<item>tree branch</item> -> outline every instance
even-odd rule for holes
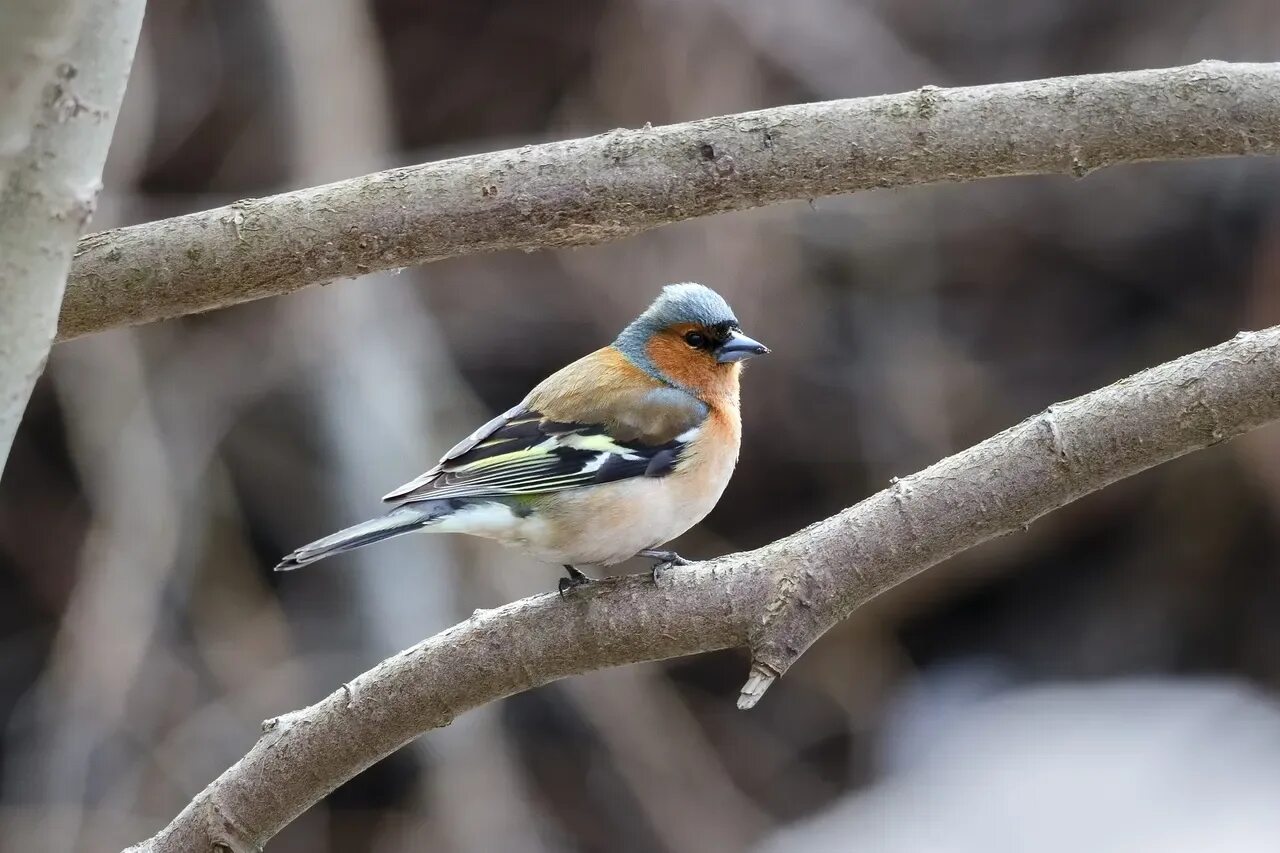
[[[544,594],[485,611],[385,661],[309,708],[264,723],[264,733],[247,755],[199,794],[169,826],[133,851],[254,850],[335,787],[422,733],[448,724],[463,711],[566,676],[606,667],[739,646],[752,649],[752,672],[739,704],[749,708],[815,639],[870,598],[957,553],[998,535],[1020,531],[1040,516],[1101,487],[1191,451],[1210,446],[1280,417],[1280,325],[1194,353],[1054,407],[903,480],[839,514],[756,551],[730,555],[664,575],[657,587],[645,576],[616,577],[585,588],[567,600]]]
[[[6,0],[2,14],[3,25],[0,29],[0,168],[0,190],[6,185],[9,172],[20,160],[26,151],[38,116],[37,110],[46,87],[55,82],[54,67],[71,45],[84,4],[81,0]]]
[[[904,94],[782,107],[661,127],[614,131],[590,137],[397,169],[170,219],[91,235],[80,241],[60,322],[59,340],[122,325],[144,323],[293,291],[308,285],[484,251],[588,245],[629,236],[661,225],[715,213],[866,189],[1024,174],[1063,173],[1079,176],[1115,163],[1280,152],[1280,65],[1203,62],[1194,66],[951,89],[928,87]]]
[[[0,187],[0,470],[4,464],[20,419],[52,345],[74,244],[91,217],[101,185],[102,172],[140,31],[144,0],[86,0],[72,4],[60,0],[50,3],[44,19],[34,10],[15,12],[17,24],[31,23],[30,41],[23,49],[41,52],[74,38],[74,43],[59,59],[57,73],[37,82],[45,100],[37,114],[24,101],[33,85],[29,79],[10,90],[16,100],[3,103],[0,113],[27,110],[22,120],[30,124],[29,142]],[[0,131],[12,140],[20,123],[10,114],[0,121]],[[7,73],[21,58],[0,54],[0,70]],[[13,32],[0,36],[0,46],[13,42]],[[25,0],[16,7],[21,10],[30,5]]]

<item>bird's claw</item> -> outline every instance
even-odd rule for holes
[[[566,565],[565,569],[569,572],[569,576],[560,578],[558,582],[558,594],[563,599],[566,592],[571,591],[579,587],[592,583],[592,579],[572,566]]]
[[[656,585],[664,573],[669,569],[674,567],[690,565],[693,561],[684,558],[674,551],[651,551],[647,552],[641,552],[643,556],[653,557],[657,560],[651,568],[651,576],[653,581]]]
[[[558,586],[558,593],[562,599],[566,592],[588,585],[593,582],[588,578],[579,579],[575,578],[564,577],[559,579]]]

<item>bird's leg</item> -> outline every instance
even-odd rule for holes
[[[564,564],[563,567],[569,576],[559,579],[558,588],[559,595],[563,598],[565,592],[593,582],[590,578],[571,564]]]
[[[674,551],[653,549],[644,549],[636,555],[656,560],[651,570],[652,578],[656,584],[665,570],[672,567],[689,565],[693,562],[682,557]]]

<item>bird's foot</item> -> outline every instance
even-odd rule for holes
[[[564,568],[569,576],[560,578],[558,584],[558,593],[562,599],[566,592],[588,584],[593,583],[592,579],[573,566],[565,563]]]
[[[677,552],[666,550],[647,549],[639,552],[638,556],[647,557],[656,561],[651,570],[651,576],[656,585],[664,572],[670,568],[689,565],[693,562],[682,557]]]

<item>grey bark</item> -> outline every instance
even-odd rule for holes
[[[1280,418],[1280,326],[1254,332],[1140,373],[1087,395],[1056,405],[985,441],[900,481],[837,515],[753,552],[734,554],[666,574],[656,586],[645,576],[616,577],[585,588],[565,600],[547,593],[483,612],[379,664],[309,708],[265,722],[262,735],[246,756],[196,796],[168,827],[133,851],[255,851],[290,821],[337,786],[427,730],[444,726],[469,709],[563,677],[601,668],[738,646],[749,647],[755,663],[739,704],[748,708],[819,636],[870,598],[963,550],[999,535],[1018,532],[1047,512],[1125,477]]]
[[[4,0],[0,5],[0,189],[5,186],[10,170],[20,161],[27,150],[45,89],[56,82],[56,66],[72,44],[79,18],[86,4],[80,0]]]
[[[67,339],[119,325],[144,323],[292,291],[313,284],[478,252],[596,244],[688,218],[865,189],[1038,173],[1084,174],[1115,163],[1280,152],[1280,64],[1202,62],[1192,66],[951,89],[929,87],[903,94],[789,106],[656,128],[622,129],[591,137],[400,168],[166,220],[90,235],[80,242],[63,310],[58,338]]]
[[[0,469],[7,457],[16,430],[54,338],[62,295],[76,242],[91,217],[101,185],[102,172],[141,27],[144,0],[84,0],[82,16],[66,13],[67,3],[53,3],[51,14],[68,27],[75,25],[73,44],[56,64],[54,80],[43,88],[44,101],[33,123],[27,147],[14,163],[0,192]],[[25,108],[19,101],[0,107],[0,112]],[[57,41],[45,31],[42,44],[45,48]],[[0,63],[11,65],[15,57],[2,57]],[[7,118],[2,129],[13,130]],[[0,37],[0,47],[10,38]]]

